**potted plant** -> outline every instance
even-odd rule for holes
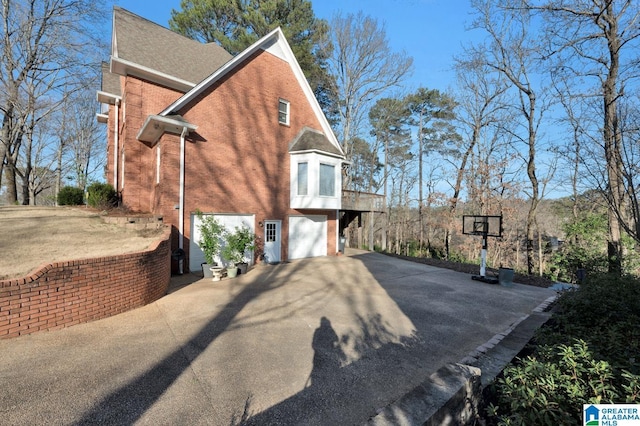
[[[233,232],[228,232],[225,239],[226,243],[222,251],[222,256],[229,262],[229,266],[227,268],[227,277],[235,277],[237,274],[238,266],[244,264],[245,266],[244,273],[246,273],[246,263],[243,262],[245,253],[246,252],[254,249],[255,236],[247,226],[243,226],[235,228]]]
[[[214,257],[219,254],[221,246],[221,239],[224,234],[224,226],[212,215],[203,215],[201,211],[197,211],[197,215],[200,220],[199,231],[200,229],[200,238],[198,242],[200,248],[203,252],[205,257],[205,263],[202,264],[203,272],[204,277],[212,277],[212,272],[210,268],[215,265]]]

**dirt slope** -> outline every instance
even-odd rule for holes
[[[162,234],[162,229],[141,231],[131,230],[117,225],[104,223],[100,214],[81,207],[44,207],[22,206],[2,206],[0,210],[0,279],[13,278],[26,275],[43,264],[57,261],[88,258],[128,253],[145,249]]]

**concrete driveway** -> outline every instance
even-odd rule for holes
[[[363,424],[383,407],[402,396],[446,363],[456,362],[530,312],[555,292],[551,290],[519,285],[509,288],[472,281],[468,275],[372,253],[352,251],[350,256],[304,260],[272,266],[262,264],[238,279],[220,281],[200,280],[175,291],[151,305],[104,320],[0,342],[0,423],[13,425],[36,424],[198,424],[209,425],[258,424]]]

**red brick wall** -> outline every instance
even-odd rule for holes
[[[156,150],[137,140],[137,135],[149,115],[159,114],[164,108],[180,97],[183,93],[131,76],[126,76],[124,84],[124,90],[123,103],[125,103],[121,139],[126,158],[124,184],[122,195],[125,206],[135,212],[152,212],[156,201],[155,186],[156,178]]]
[[[198,130],[187,137],[185,156],[185,215],[184,220],[185,248],[187,252],[190,235],[190,214],[198,210],[205,212],[255,214],[255,232],[261,232],[258,223],[265,220],[282,220],[282,258],[287,260],[288,236],[288,215],[304,213],[290,208],[290,168],[289,144],[305,126],[319,130],[323,129],[288,63],[269,53],[260,50],[179,112],[187,121],[198,126]],[[134,139],[149,114],[157,114],[179,96],[177,92],[128,76],[125,85],[126,121],[123,131],[127,162],[123,200],[125,205],[133,210],[148,211],[162,215],[165,223],[178,227],[179,172],[180,136],[165,133],[158,142],[161,152],[161,184],[156,186],[156,150]],[[306,214],[327,214],[329,221],[328,254],[336,254],[335,211],[307,211]],[[278,124],[278,102],[281,98],[290,102],[290,126]]]
[[[290,208],[290,167],[289,144],[305,126],[321,130],[320,124],[288,63],[266,52],[260,51],[235,69],[233,73],[205,92],[190,105],[180,112],[188,121],[199,126],[196,134],[189,137],[186,149],[185,212],[185,235],[189,238],[190,226],[190,213],[199,209],[204,212],[229,213],[233,212],[255,214],[255,230],[260,233],[259,222],[267,220],[282,220],[282,258],[287,260],[288,236],[288,215],[303,213]],[[278,103],[281,98],[290,102],[290,126],[278,124]],[[329,234],[327,253],[335,254],[335,234]],[[315,211],[305,213],[328,214],[330,220],[335,218],[335,213]]]
[[[29,276],[23,278],[0,281],[0,338],[10,338],[45,330],[53,330],[107,317],[149,304],[165,295],[170,281],[170,230],[167,229],[162,239],[147,251],[114,256],[54,263],[44,266]]]

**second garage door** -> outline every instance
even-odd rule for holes
[[[297,259],[327,255],[327,217],[323,215],[312,215],[308,216],[291,216],[289,219],[289,246],[288,255],[289,259]]]

